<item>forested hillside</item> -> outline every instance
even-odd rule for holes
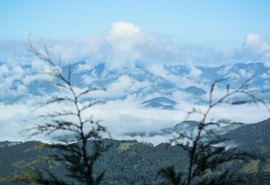
[[[120,140],[104,139],[103,144],[110,147],[97,162],[96,170],[97,172],[105,170],[105,175],[102,184],[112,184],[116,185],[125,184],[130,184],[157,183],[162,179],[157,176],[158,171],[165,167],[174,166],[177,171],[184,171],[187,167],[188,156],[186,150],[181,146],[172,146],[169,144],[160,144],[154,147],[152,144],[140,143],[135,140]],[[241,168],[236,170],[240,172],[245,179],[247,184],[258,184],[259,180],[265,182],[270,179],[270,153],[269,136],[267,132],[270,119],[254,124],[243,126],[224,135],[224,137],[233,141],[238,144],[238,150],[244,150],[256,155],[250,162],[243,166],[240,164],[233,164],[231,167],[233,172],[237,166]],[[31,165],[41,168],[48,168],[53,171],[56,175],[65,176],[65,173],[62,169],[61,164],[56,163],[48,160],[46,165],[42,164],[41,157],[45,157],[57,152],[53,149],[49,149],[43,146],[50,146],[37,141],[21,142],[7,142],[1,142],[0,153],[0,174],[1,180],[10,175],[20,174],[25,170],[29,169]],[[3,181],[1,184],[6,185],[14,184],[14,182]],[[16,184],[23,184],[23,182],[15,183]]]
[[[139,143],[135,141],[119,141],[106,139],[103,144],[110,146],[108,150],[97,162],[97,170],[100,171],[105,170],[105,176],[102,184],[132,184],[146,182],[154,182],[156,178],[158,170],[166,166],[174,166],[178,169],[186,168],[187,154],[181,147],[173,147],[168,144],[161,144],[156,146],[150,145],[152,144]],[[30,142],[21,143],[11,146],[4,146],[0,148],[0,176],[2,180],[5,176],[18,174],[32,165],[41,167],[40,163],[37,158],[39,158],[48,156],[55,152],[44,148],[42,143],[34,141],[28,141]],[[62,175],[62,168],[57,164],[53,162],[48,162],[44,167],[49,167],[54,172]],[[7,183],[2,182],[2,184],[9,184]],[[21,182],[17,184],[23,184]],[[56,169],[61,169],[60,171]]]
[[[261,148],[270,147],[270,119],[268,119],[258,123],[252,124],[247,125],[236,129],[229,132],[224,135],[225,137],[234,141],[236,141],[234,143],[242,149],[257,150],[255,149]]]

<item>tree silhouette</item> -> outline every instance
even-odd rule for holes
[[[189,155],[188,168],[185,173],[177,173],[173,167],[169,167],[161,169],[158,174],[159,176],[163,177],[165,183],[175,185],[190,185],[194,184],[199,185],[221,185],[225,184],[228,185],[239,184],[242,180],[232,169],[228,167],[230,163],[237,161],[245,161],[254,156],[240,151],[235,148],[229,148],[228,150],[224,144],[225,140],[219,135],[217,130],[213,129],[213,127],[220,127],[220,123],[206,122],[210,112],[217,106],[224,103],[229,103],[233,105],[239,104],[235,101],[232,101],[232,97],[239,94],[249,97],[250,101],[244,103],[250,103],[252,102],[258,105],[260,103],[264,105],[269,110],[270,110],[267,104],[262,100],[255,96],[255,91],[248,90],[248,85],[252,78],[245,81],[239,88],[230,91],[230,85],[226,85],[226,92],[223,96],[216,100],[213,99],[214,90],[217,84],[227,79],[216,80],[211,86],[209,96],[209,103],[207,109],[204,111],[194,108],[188,114],[187,118],[194,113],[202,115],[202,117],[198,124],[196,134],[181,131],[177,132],[177,136],[173,138],[171,142],[180,146],[187,150]],[[183,139],[187,139],[189,141],[185,144],[182,143]],[[232,122],[227,124],[233,124]]]
[[[95,88],[88,88],[80,92],[77,92],[71,81],[72,77],[72,70],[70,64],[66,76],[62,73],[61,69],[50,57],[48,50],[45,48],[43,52],[37,50],[29,41],[29,49],[33,54],[50,65],[54,70],[54,72],[49,74],[55,77],[51,84],[65,92],[63,96],[54,97],[43,105],[45,107],[51,104],[58,103],[63,103],[73,109],[72,111],[67,111],[61,110],[41,116],[49,119],[47,123],[40,124],[28,131],[32,131],[32,135],[43,134],[49,135],[58,132],[69,132],[68,139],[61,139],[61,143],[51,144],[53,145],[46,145],[46,147],[52,148],[55,152],[50,159],[61,164],[64,168],[63,170],[68,172],[68,179],[66,180],[62,177],[58,177],[52,172],[45,168],[41,170],[33,169],[29,172],[26,172],[14,178],[19,181],[24,181],[29,183],[44,184],[66,185],[71,184],[82,183],[88,185],[98,185],[102,180],[104,175],[104,171],[98,173],[94,168],[96,162],[102,154],[107,148],[102,142],[102,135],[107,132],[104,127],[100,125],[99,121],[95,121],[90,115],[87,119],[83,115],[84,112],[93,106],[102,102],[98,101],[84,102],[83,97],[96,90]],[[68,120],[64,118],[68,116]]]

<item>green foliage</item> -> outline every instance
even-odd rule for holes
[[[98,160],[95,167],[94,174],[95,175],[105,170],[106,172],[101,185],[106,185],[110,184],[114,185],[131,184],[138,184],[142,185],[144,182],[150,184],[172,184],[166,178],[166,174],[160,173],[157,178],[157,170],[165,166],[170,166],[174,171],[175,175],[171,176],[178,178],[179,173],[184,174],[184,176],[188,165],[188,154],[186,149],[178,146],[171,146],[168,144],[161,144],[154,147],[154,146],[148,144],[131,141],[129,142],[136,143],[126,150],[121,150],[120,146],[128,141],[120,141],[107,139],[103,139],[103,144],[110,147]],[[52,160],[47,157],[59,153],[56,148],[50,147],[41,147],[43,144],[39,142],[28,142],[4,147],[0,151],[0,176],[2,180],[0,184],[7,185],[19,185],[30,184],[24,181],[20,181],[19,183],[12,182],[8,183],[7,179],[3,177],[12,174],[23,174],[23,172],[29,172],[31,176],[38,177],[37,170],[35,169],[47,169],[61,179],[70,179],[63,163]],[[260,159],[261,171],[259,172],[254,171],[246,172],[242,170],[245,169],[245,164],[241,163],[239,164],[234,161],[230,162],[225,166],[230,173],[240,173],[239,176],[241,176],[244,181],[238,185],[245,185],[249,183],[253,185],[257,182],[260,176],[265,181],[269,181],[270,177],[270,173],[266,170],[269,164],[270,156],[266,149],[259,151],[261,156],[266,156],[265,160]],[[212,172],[208,170],[208,178],[205,178],[205,181],[209,181],[214,178]],[[216,168],[216,172],[221,173],[223,169]],[[88,144],[87,148],[91,148],[91,143]],[[228,176],[227,179],[230,178],[233,176]],[[197,183],[196,179],[193,183]],[[250,152],[254,153],[254,150]]]
[[[165,166],[171,166],[177,163],[183,164],[182,168],[177,168],[178,171],[186,168],[187,154],[181,147],[171,146],[168,144],[161,144],[154,147],[152,145],[131,141],[129,142],[135,143],[126,150],[121,150],[120,146],[128,141],[120,141],[108,139],[104,139],[103,143],[105,147],[110,146],[96,162],[93,175],[95,176],[106,170],[105,176],[103,178],[102,185],[112,184],[116,185],[127,184],[141,184],[144,182],[157,183],[162,179],[156,179],[157,170]],[[10,169],[9,174],[22,174],[26,172],[30,173],[33,177],[39,177],[38,171],[36,169],[48,170],[60,179],[65,179],[73,180],[69,176],[69,171],[65,170],[64,162],[57,162],[46,157],[48,156],[52,156],[60,152],[59,149],[53,147],[38,147],[41,143],[32,142],[28,142],[13,146],[13,154],[8,147],[2,149],[6,151],[5,157],[0,154],[0,176],[5,176],[7,169]],[[13,161],[3,166],[1,165],[3,161]],[[43,178],[49,178],[48,174],[43,173]],[[87,148],[91,148],[93,143],[89,142]],[[21,152],[21,150],[27,150],[24,156]],[[20,184],[24,182],[20,180]],[[85,184],[79,182],[77,184]],[[23,181],[23,178],[19,179]],[[29,178],[27,178],[30,184]],[[13,183],[7,185],[12,185]]]
[[[133,145],[137,143],[132,142],[124,142],[126,143],[121,143],[119,147],[120,150],[127,150]]]

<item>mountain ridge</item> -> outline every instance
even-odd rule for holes
[[[101,96],[104,100],[115,99],[126,99],[130,94],[134,95],[143,102],[155,97],[166,97],[178,103],[178,101],[175,96],[175,92],[180,92],[197,103],[201,103],[205,102],[205,95],[211,84],[216,80],[229,78],[230,80],[219,83],[220,88],[225,88],[229,82],[231,88],[236,88],[241,85],[244,81],[254,75],[249,87],[258,89],[260,98],[269,100],[268,95],[270,92],[266,87],[268,83],[268,77],[270,73],[270,69],[262,63],[251,63],[247,64],[241,63],[212,67],[176,65],[164,65],[158,68],[140,67],[135,67],[131,69],[125,68],[117,70],[111,70],[106,68],[106,64],[102,63],[92,66],[86,60],[71,64],[73,73],[72,82],[77,88],[84,88],[90,86],[100,88],[102,92],[107,92],[106,98]],[[5,103],[12,104],[22,100],[26,100],[32,96],[36,97],[51,93],[57,90],[49,85],[43,83],[45,77],[40,75],[40,71],[36,71],[29,66],[22,66],[15,71],[20,74],[17,78],[12,69],[8,68],[9,72],[5,73],[5,78],[8,82],[5,89],[9,92],[8,93],[0,93],[0,100]],[[64,65],[62,69],[63,74],[67,74],[68,66]],[[6,68],[6,64],[0,64],[0,68]],[[149,99],[143,99],[145,96]]]

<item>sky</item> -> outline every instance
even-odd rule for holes
[[[266,0],[255,1],[253,0],[226,0],[221,1],[211,0],[173,0],[169,1],[159,0],[149,0],[145,1],[141,0],[75,0],[43,0],[39,1],[33,0],[2,0],[0,3],[0,24],[1,22],[0,37],[1,40],[10,39],[27,39],[30,34],[35,37],[65,39],[77,38],[102,34],[115,22],[123,21],[132,23],[140,28],[143,32],[147,32],[163,34],[185,43],[206,45],[212,47],[225,48],[240,47],[245,36],[250,33],[257,34],[268,39],[270,38],[269,10],[270,6],[270,1]]]

